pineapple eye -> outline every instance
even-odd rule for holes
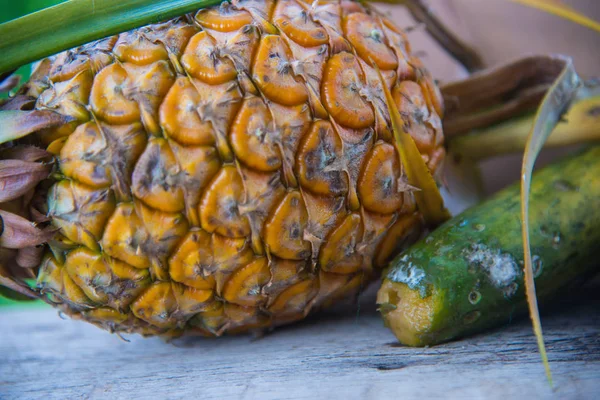
[[[346,38],[354,47],[357,55],[366,62],[370,63],[372,59],[378,66],[381,70],[395,70],[398,66],[398,60],[394,51],[383,40],[384,34],[379,24],[375,19],[368,15],[363,13],[353,13],[348,16],[344,22],[344,31],[346,34]]]
[[[299,224],[295,223],[290,227],[290,230],[289,235],[291,239],[296,239],[300,238],[301,228]]]
[[[263,138],[266,132],[261,128],[257,128],[255,131],[255,136],[261,139]]]
[[[369,36],[372,39],[379,43],[383,42],[382,41],[382,33],[380,30],[376,29],[372,30]]]

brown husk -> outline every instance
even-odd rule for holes
[[[32,109],[35,103],[35,98],[23,95],[17,95],[4,103],[0,103],[0,110],[10,111],[11,110],[25,110]]]
[[[37,162],[24,161],[16,159],[8,159],[0,160],[0,203],[10,201],[18,198],[24,195],[35,187],[38,183],[47,178],[51,171],[51,165]]]
[[[0,149],[0,160],[6,160],[11,159],[24,161],[28,162],[32,162],[39,161],[45,159],[50,159],[52,155],[46,151],[38,147],[32,146],[21,145],[2,149]]]
[[[538,55],[517,60],[513,62],[476,73],[464,80],[444,85],[441,89],[446,107],[446,114],[443,122],[445,135],[448,139],[475,129],[484,128],[499,122],[537,109],[545,94],[562,71],[565,61],[561,56],[547,55]]]
[[[31,246],[25,248],[19,249],[17,254],[16,261],[19,267],[26,268],[35,268],[39,266],[41,262],[44,250],[44,246]]]
[[[25,111],[23,110],[5,109],[0,111],[0,144],[19,139],[39,130],[49,128],[60,126],[75,120],[72,117],[66,116],[53,111],[43,110],[35,110]],[[2,107],[12,107],[10,102]]]
[[[30,221],[25,218],[4,210],[0,210],[0,217],[3,222],[3,231],[0,237],[0,247],[11,249],[21,249],[46,243],[54,236],[55,232],[53,229],[39,229]]]

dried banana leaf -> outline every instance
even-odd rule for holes
[[[538,55],[517,60],[504,65],[478,72],[464,80],[443,85],[441,89],[446,107],[446,112],[444,120],[444,128],[445,136],[450,140],[455,136],[466,133],[475,129],[485,128],[497,123],[535,110],[552,84],[560,74],[567,60],[565,56],[555,55]]]

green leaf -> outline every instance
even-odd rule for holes
[[[533,168],[537,157],[545,142],[571,103],[575,99],[577,91],[581,87],[581,82],[573,66],[571,58],[563,57],[564,65],[562,72],[545,96],[536,114],[534,125],[530,133],[526,144],[522,167],[521,182],[521,208],[522,234],[524,253],[524,269],[526,292],[530,314],[540,353],[545,367],[548,380],[552,386],[552,377],[545,348],[537,301],[531,255],[529,229],[529,197]]]
[[[67,0],[17,0],[19,1],[11,0],[0,0],[0,9],[3,11],[0,15],[0,23],[15,19],[44,8],[50,7],[63,2]]]
[[[23,65],[57,53],[107,36],[119,33],[141,26],[166,20],[202,8],[218,4],[222,1],[220,0],[71,0],[66,2],[25,16],[0,25],[0,55],[0,73],[10,71]]]

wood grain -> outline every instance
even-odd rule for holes
[[[543,316],[544,329],[557,389],[554,393],[548,387],[528,320],[521,320],[486,334],[432,348],[417,349],[398,346],[392,334],[384,327],[374,308],[372,295],[343,311],[324,313],[301,323],[277,330],[261,338],[231,337],[216,339],[184,338],[169,344],[155,338],[129,337],[129,343],[83,322],[61,320],[54,311],[47,309],[6,310],[0,313],[0,399],[126,399],[137,398],[168,399],[198,398],[207,399],[305,399],[326,398],[341,399],[458,398],[548,398],[591,399],[600,392],[600,285],[587,290],[587,300],[564,300],[554,311]]]

